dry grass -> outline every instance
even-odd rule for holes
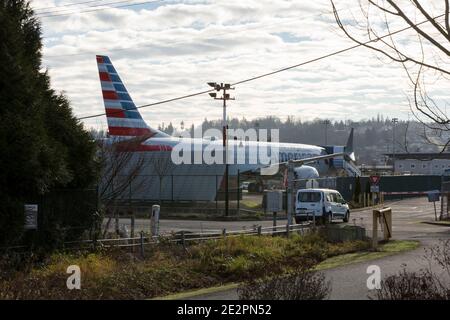
[[[146,259],[138,259],[128,252],[118,251],[87,253],[56,254],[38,263],[30,261],[25,269],[15,271],[9,263],[0,263],[0,299],[140,299],[156,297],[192,289],[203,288],[231,282],[285,273],[296,269],[300,265],[312,266],[331,256],[360,250],[367,247],[367,243],[358,241],[339,244],[329,244],[317,235],[300,236],[293,234],[290,238],[266,236],[256,237],[242,236],[195,244],[184,249],[179,245],[164,244],[146,248]],[[66,270],[69,265],[79,265],[81,270],[81,290],[67,290],[66,285],[67,276]]]

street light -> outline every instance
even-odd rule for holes
[[[394,118],[391,120],[393,124],[393,139],[392,144],[393,142],[392,155],[393,172],[395,175],[395,127],[397,122],[398,124],[398,118]]]
[[[229,200],[228,179],[229,175],[227,147],[228,142],[227,141],[227,129],[226,106],[226,100],[236,100],[230,97],[230,95],[225,91],[230,90],[234,90],[230,84],[225,84],[221,83],[219,84],[215,82],[208,82],[207,84],[211,87],[218,91],[223,91],[222,97],[217,97],[217,93],[212,92],[208,94],[216,100],[223,100],[223,119],[222,123],[223,129],[223,144],[224,154],[223,158],[225,162],[225,215],[228,216],[229,214]]]
[[[325,125],[325,146],[327,146],[327,137],[328,125],[331,124],[331,121],[327,119],[323,122]]]

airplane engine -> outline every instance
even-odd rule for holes
[[[296,179],[315,179],[319,178],[319,174],[317,169],[311,166],[304,165],[294,169]]]

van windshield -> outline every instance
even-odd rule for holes
[[[320,192],[300,192],[298,196],[299,203],[300,202],[318,202],[321,200],[321,196]]]

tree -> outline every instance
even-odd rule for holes
[[[154,152],[149,161],[150,161],[152,168],[154,172],[158,177],[159,181],[159,202],[161,206],[162,200],[162,190],[164,177],[170,174],[174,168],[174,165],[171,159],[170,152],[168,151],[161,151],[157,152]],[[173,189],[173,184],[172,187]]]
[[[145,165],[145,158],[143,153],[135,152],[142,140],[133,140],[121,141],[118,139],[110,138],[108,139],[102,139],[98,140],[98,151],[97,155],[100,165],[100,173],[98,184],[98,197],[103,209],[108,212],[108,220],[103,234],[103,238],[109,229],[112,218],[118,216],[118,205],[123,204],[130,201],[129,195],[131,191],[136,192],[142,188],[144,180],[139,178]]]
[[[335,1],[331,0],[332,7],[337,24],[349,39],[402,66],[411,85],[411,92],[408,98],[411,110],[416,119],[422,123],[424,139],[440,147],[443,152],[450,143],[450,119],[445,110],[449,102],[439,93],[439,89],[447,87],[450,74],[449,58],[450,54],[450,7],[449,0],[438,1],[429,1],[409,0],[401,2],[392,0],[359,0],[360,15],[350,11],[345,14],[335,6]],[[401,32],[397,32],[403,28],[408,28]]]
[[[41,71],[41,52],[42,46],[40,25],[27,1],[23,0],[0,0],[0,118],[2,122],[0,129],[0,201],[0,243],[18,242],[23,231],[23,204],[31,201],[35,202],[53,190],[64,188],[80,189],[92,186],[97,174],[97,165],[94,159],[95,145],[88,132],[84,130],[82,125],[73,115],[67,99],[61,94],[55,93],[50,86],[50,79],[46,71]],[[45,220],[47,224],[41,226],[40,235],[49,242],[57,231],[52,229],[70,227],[61,213],[52,215],[52,221]]]

